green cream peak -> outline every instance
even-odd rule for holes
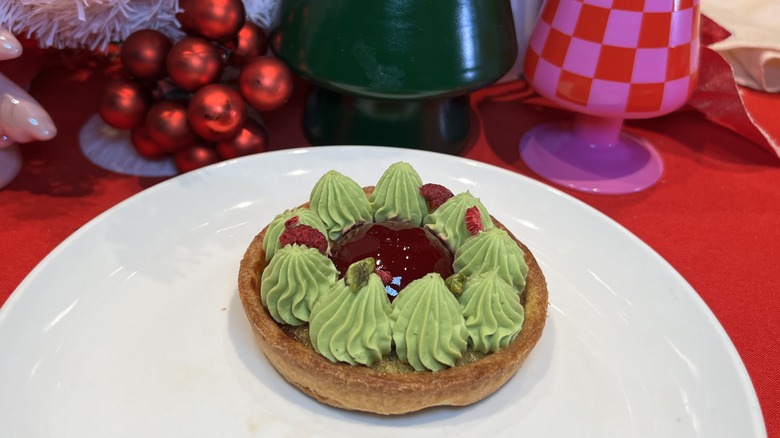
[[[496,269],[499,277],[508,283],[519,293],[523,291],[528,270],[524,257],[524,253],[512,238],[506,231],[493,227],[492,229],[480,232],[469,238],[461,245],[457,247],[453,264],[455,272],[462,273],[469,277]]]
[[[389,316],[392,309],[381,279],[377,274],[371,273],[366,280],[357,288],[349,286],[344,279],[339,280],[331,289],[320,297],[312,310],[309,332],[311,341],[315,350],[333,362],[344,362],[354,365],[359,364],[370,366],[377,362],[391,351],[392,340]]]
[[[311,226],[319,231],[327,238],[327,230],[325,225],[321,219],[308,208],[296,208],[298,209],[288,210],[276,216],[267,227],[263,240],[263,246],[266,262],[272,259],[277,250],[281,247],[279,239],[281,235],[285,230],[285,223],[290,219],[297,216],[299,224]]]
[[[332,170],[323,175],[317,182],[310,193],[310,208],[323,222],[327,230],[327,235],[331,240],[335,240],[341,236],[344,231],[356,223],[371,222],[373,218],[368,198],[362,188],[353,180],[336,171]]]
[[[407,285],[392,303],[393,310],[390,316],[392,325],[392,336],[399,359],[409,364],[417,371],[429,370],[435,371],[454,366],[457,360],[461,358],[467,346],[468,332],[457,300],[447,287],[439,274],[431,273]]]
[[[517,292],[505,281],[498,274],[497,269],[470,277],[466,284],[463,292],[458,298],[462,310],[469,336],[469,342],[474,350],[484,353],[490,353],[506,347],[515,339],[522,327],[524,320],[524,310],[520,302]]]
[[[428,213],[427,203],[420,193],[422,182],[420,177],[410,164],[403,162],[398,162],[391,165],[380,178],[374,190],[369,199],[374,216],[375,222],[394,221],[405,221],[417,226],[421,225],[423,217]]]
[[[489,214],[484,206],[479,199],[475,197],[468,191],[458,194],[449,199],[434,211],[426,216],[423,221],[423,225],[431,230],[436,234],[453,249],[459,248],[471,235],[466,225],[465,216],[467,210],[475,205],[478,208],[484,229],[489,230],[495,228]]]
[[[275,256],[264,270],[261,279],[261,300],[275,321],[282,324],[301,325],[309,321],[312,307],[319,295],[327,291],[329,287],[335,283],[338,277],[338,273],[332,261],[315,249],[295,244],[285,246],[277,251]]]

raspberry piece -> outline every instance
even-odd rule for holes
[[[466,227],[469,232],[472,236],[476,235],[479,231],[484,231],[484,227],[482,221],[481,214],[477,206],[472,206],[466,210],[465,215],[465,219]]]
[[[327,240],[321,232],[310,226],[306,225],[288,226],[291,221],[293,225],[298,221],[297,216],[285,222],[286,229],[280,236],[279,241],[283,247],[287,245],[296,244],[319,250],[324,255],[326,252],[328,244]]]
[[[392,274],[388,271],[386,270],[376,269],[375,272],[380,278],[385,286],[390,285],[393,279],[393,278]]]
[[[429,211],[435,210],[450,198],[454,196],[450,190],[443,186],[438,184],[429,183],[421,186],[420,191],[421,196],[425,199],[428,205]]]
[[[289,229],[293,227],[298,224],[299,220],[299,216],[294,216],[285,221],[284,225],[285,229]]]

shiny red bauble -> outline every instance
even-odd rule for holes
[[[247,21],[241,29],[236,37],[229,46],[233,49],[228,62],[233,66],[238,67],[244,66],[249,60],[266,54],[268,47],[268,39],[265,30],[251,22]]]
[[[268,138],[267,133],[263,125],[253,119],[247,119],[243,127],[237,135],[229,139],[218,142],[216,148],[218,155],[223,159],[231,159],[266,151],[268,147]]]
[[[221,52],[210,42],[199,37],[185,37],[174,45],[169,52],[166,63],[168,75],[175,85],[186,91],[194,91],[217,80],[222,74],[224,63]]]
[[[207,140],[216,141],[230,138],[238,134],[244,124],[246,116],[246,105],[238,92],[225,85],[217,84],[211,84],[202,88],[195,93],[189,102],[187,113],[191,127],[195,133]]]
[[[184,10],[176,16],[186,31],[220,42],[225,42],[235,37],[245,22],[245,9],[242,0],[179,0],[179,6]]]
[[[196,137],[188,122],[187,109],[183,104],[176,101],[162,101],[153,105],[150,109],[147,115],[145,124],[149,138],[165,152],[173,152],[181,149],[193,143]]]
[[[156,159],[161,158],[166,155],[166,152],[162,149],[152,140],[146,127],[142,125],[133,129],[130,136],[132,146],[140,156],[149,159]]]
[[[152,29],[143,29],[134,32],[125,40],[120,49],[120,57],[123,68],[132,76],[140,80],[148,81],[159,80],[166,76],[166,60],[169,52],[173,45],[169,38],[160,32]]]
[[[293,78],[290,69],[279,59],[264,56],[250,60],[242,69],[239,76],[239,90],[246,101],[254,108],[259,111],[270,111],[281,107],[292,96],[293,86]]]
[[[151,100],[151,94],[147,89],[137,82],[130,80],[115,80],[107,83],[104,87],[98,105],[98,112],[102,119],[109,125],[117,129],[121,129],[125,130],[134,128],[142,123],[150,106]]]
[[[406,286],[413,281],[422,277],[429,273],[438,273],[445,279],[453,274],[453,255],[446,245],[436,236],[428,230],[405,222],[384,222],[364,224],[356,227],[346,233],[333,245],[331,258],[336,268],[343,275],[352,263],[371,257],[375,259],[377,269],[388,271],[394,279],[385,289],[391,300]]]
[[[197,143],[185,149],[178,152],[174,155],[174,162],[179,172],[183,173],[216,163],[220,160],[214,148],[200,142]]]

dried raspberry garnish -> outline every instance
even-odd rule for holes
[[[298,221],[297,216],[285,221],[285,230],[280,236],[279,241],[283,247],[287,245],[296,244],[319,250],[323,255],[326,252],[328,244],[327,240],[323,234],[318,230],[308,225],[294,225]],[[289,222],[293,225],[288,226]]]
[[[392,283],[393,278],[392,274],[388,271],[387,270],[375,269],[375,273],[379,276],[383,284],[384,285],[386,286]]]
[[[438,184],[429,183],[421,186],[420,191],[421,196],[425,199],[428,205],[429,211],[435,210],[450,198],[454,196],[450,190],[443,186]]]
[[[284,225],[285,229],[289,229],[298,224],[299,220],[299,216],[294,216],[285,221]]]
[[[472,206],[466,210],[465,215],[465,219],[466,227],[469,232],[472,236],[476,235],[480,231],[484,231],[484,227],[482,221],[481,214],[477,206]]]

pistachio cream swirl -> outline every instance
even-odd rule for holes
[[[382,175],[369,199],[374,215],[375,222],[396,221],[405,221],[420,227],[423,218],[428,212],[427,203],[420,193],[422,182],[420,177],[410,164],[403,162],[398,162],[391,165]]]
[[[371,273],[365,283],[355,291],[342,278],[316,302],[312,312],[309,327],[310,339],[315,350],[333,362],[346,362],[352,365],[360,364],[370,366],[377,362],[391,351],[391,331],[389,317],[391,310],[390,303],[381,279],[377,274]]]
[[[353,180],[334,170],[326,172],[317,182],[310,193],[310,208],[323,222],[327,230],[327,236],[332,240],[338,239],[345,230],[356,223],[371,222],[373,217],[368,199],[362,188]]]
[[[476,206],[480,212],[483,228],[487,230],[494,228],[494,226],[487,210],[479,199],[475,197],[468,191],[457,194],[452,197],[423,219],[423,225],[427,228],[431,230],[447,243],[451,249],[455,249],[461,246],[465,240],[471,236],[464,219],[466,211],[471,207]]]
[[[508,283],[520,294],[524,290],[528,267],[525,261],[523,251],[506,231],[495,227],[489,230],[479,232],[474,236],[467,239],[456,250],[453,265],[455,272],[460,272],[468,277],[496,269],[499,277]]]
[[[285,246],[277,251],[275,256],[264,270],[261,279],[261,300],[275,321],[281,324],[301,325],[309,321],[312,307],[319,295],[323,293],[337,281],[338,272],[331,260],[315,249],[294,244]]]
[[[459,303],[446,286],[440,275],[436,273],[430,273],[406,286],[392,304],[393,309],[390,316],[392,327],[392,336],[399,359],[409,364],[417,371],[431,370],[435,371],[454,366],[457,360],[461,358],[467,346],[468,333]]]
[[[508,346],[510,342],[514,340],[521,330],[524,320],[524,311],[516,291],[498,275],[497,269],[468,278],[463,292],[458,298],[469,335],[469,342],[474,350],[484,353],[492,353]]]
[[[327,230],[325,225],[320,218],[309,209],[305,208],[298,208],[291,210],[286,210],[282,213],[276,216],[267,227],[263,240],[263,249],[265,253],[265,260],[268,261],[272,259],[276,251],[281,248],[280,237],[285,230],[285,222],[297,215],[299,224],[310,226],[320,231],[323,235],[327,236]]]

